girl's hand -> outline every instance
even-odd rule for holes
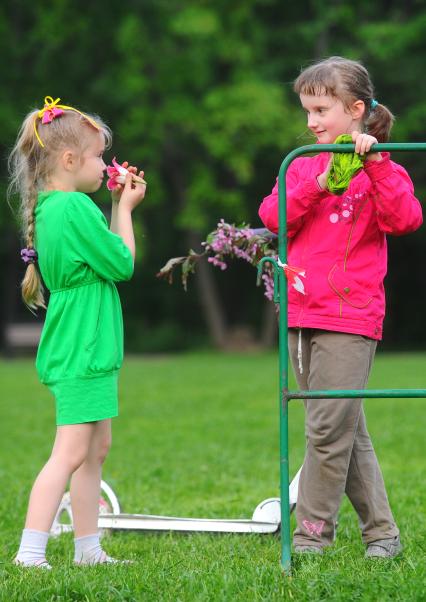
[[[126,207],[131,213],[135,208],[144,198],[146,190],[146,184],[133,181],[132,178],[132,173],[136,174],[137,172],[136,168],[132,167],[127,167],[130,173],[126,175],[125,184],[119,187],[122,189],[119,199],[119,207]],[[140,171],[138,175],[142,178],[144,177],[144,172]]]
[[[324,191],[327,187],[327,182],[328,174],[330,170],[332,162],[333,157],[332,153],[331,155],[326,168],[324,172],[321,174],[317,176],[317,180],[319,187]]]
[[[112,192],[111,190],[112,201],[117,204],[120,200],[122,194],[125,187],[125,184],[117,184],[117,186]],[[123,162],[123,167],[127,169],[130,173],[137,174],[137,168],[133,166],[129,166],[127,161]],[[144,173],[143,171],[139,172],[140,177],[143,177]],[[134,189],[135,182],[132,182],[132,186]],[[145,188],[146,190],[146,186],[145,184]]]
[[[124,184],[118,184],[116,188],[113,190],[111,192],[112,201],[117,204],[119,201],[124,188]],[[123,167],[127,169],[132,173],[136,173],[136,168],[134,167],[128,167],[128,163],[126,160],[123,164]]]
[[[381,153],[372,153],[368,154],[370,149],[373,145],[378,143],[378,141],[375,137],[365,133],[361,133],[357,131],[352,131],[352,138],[355,144],[355,152],[361,155],[367,154],[367,160],[376,161],[382,161]]]

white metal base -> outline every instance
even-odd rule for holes
[[[111,514],[107,514],[99,517],[98,528],[107,529],[162,531],[201,532],[225,533],[229,532],[236,533],[272,533],[278,530],[280,523],[272,523],[262,522],[245,519],[208,519],[175,517],[135,514],[123,514],[117,515]]]
[[[215,519],[175,517],[155,515],[131,514],[122,513],[117,497],[112,489],[106,482],[102,481],[101,486],[102,492],[106,497],[100,498],[98,526],[102,533],[110,529],[160,531],[201,532],[224,533],[273,533],[279,530],[281,519],[280,498],[269,498],[261,502],[256,508],[251,519]],[[69,491],[64,495],[54,521],[51,531],[51,535],[56,536],[73,530],[71,505]],[[290,511],[294,510],[297,500],[298,485],[301,467],[289,486]],[[64,515],[69,521],[62,522]]]

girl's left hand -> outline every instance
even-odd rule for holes
[[[112,200],[114,203],[118,203],[121,197],[121,195],[124,189],[124,184],[118,184],[116,188],[115,189],[111,191]],[[129,170],[128,171],[132,173],[137,174],[137,168],[133,166],[129,166],[128,162],[126,161],[121,165],[125,168]],[[143,172],[141,172],[141,177],[143,177]]]
[[[380,153],[372,153],[368,155],[370,149],[373,145],[378,143],[378,141],[375,137],[368,134],[356,131],[352,131],[352,138],[355,145],[355,152],[361,155],[368,154],[366,159],[373,161],[380,161],[382,158]]]

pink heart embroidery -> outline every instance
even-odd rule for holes
[[[311,522],[307,520],[303,520],[302,524],[308,532],[310,536],[315,534],[319,536],[321,536],[323,529],[325,525],[325,521],[321,520],[315,523]]]

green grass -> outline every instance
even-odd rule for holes
[[[369,400],[365,403],[370,432],[383,470],[393,511],[399,526],[405,548],[403,556],[392,562],[365,562],[355,514],[346,500],[342,507],[336,544],[322,558],[294,559],[291,579],[281,574],[279,535],[154,534],[116,532],[103,542],[108,552],[117,557],[134,559],[136,563],[130,566],[78,568],[72,567],[72,537],[68,534],[49,541],[48,558],[55,568],[50,572],[23,570],[10,564],[18,545],[31,483],[49,454],[54,434],[54,407],[48,391],[38,383],[32,360],[0,362],[1,402],[0,439],[0,601],[86,600],[200,601],[345,600],[426,600],[426,513],[425,400]],[[205,353],[176,356],[126,358],[121,380],[121,416],[113,422],[114,442],[103,476],[119,496],[123,511],[188,516],[249,518],[257,504],[265,498],[278,496],[277,354],[227,355]],[[424,388],[426,381],[426,355],[378,355],[369,387]],[[300,402],[290,402],[291,474],[296,471],[303,459],[303,412]]]

